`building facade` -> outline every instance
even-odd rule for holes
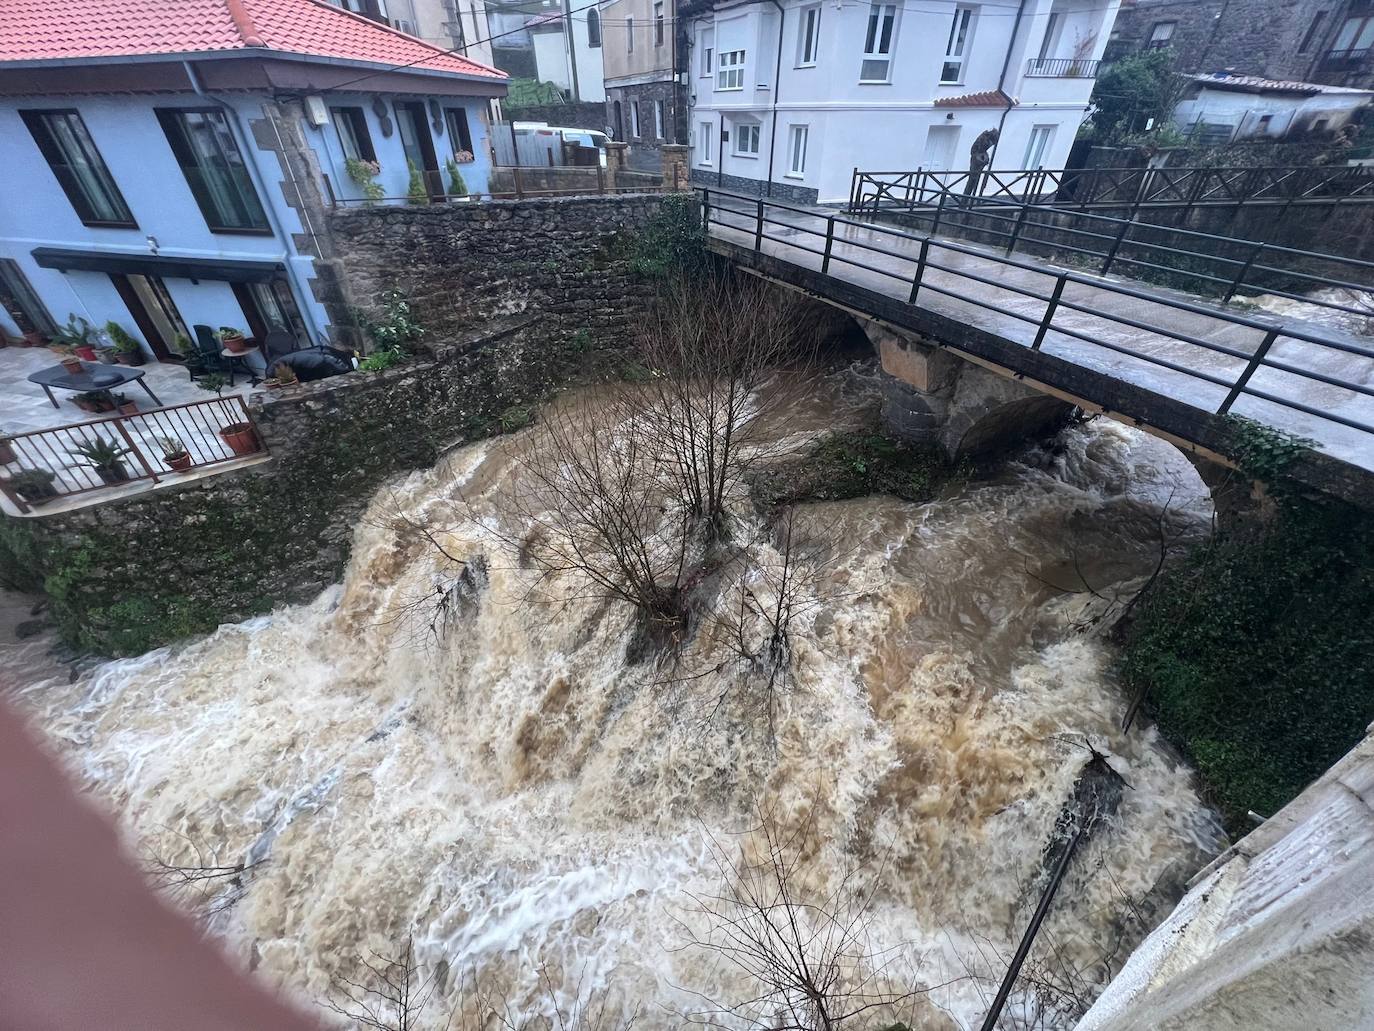
[[[848,198],[853,170],[967,170],[973,143],[989,129],[999,133],[990,169],[1062,168],[1087,109],[1096,71],[1116,12],[1117,0],[1000,0],[982,3],[926,0],[917,5],[880,0],[860,5],[783,0],[782,4],[722,3],[693,19],[688,32],[691,164],[693,181],[806,202],[832,202]]]
[[[674,0],[608,0],[600,5],[603,44],[602,53],[607,109],[607,122],[616,140],[630,144],[629,164],[637,169],[656,169],[661,166],[661,145],[683,142],[687,114],[681,82],[685,77],[679,65],[679,19]]]
[[[1172,114],[1178,128],[1203,145],[1222,145],[1238,141],[1279,140],[1303,141],[1315,135],[1337,132],[1363,116],[1374,97],[1370,91],[1330,85],[1271,80],[1250,76],[1217,74],[1193,76]]]
[[[112,320],[134,336],[152,360],[176,361],[196,325],[241,328],[250,338],[285,330],[302,346],[330,340],[340,298],[326,271],[331,249],[321,212],[333,202],[368,203],[368,189],[349,170],[377,168],[372,192],[404,203],[415,165],[435,201],[451,191],[455,167],[471,192],[484,191],[490,169],[487,103],[506,89],[502,74],[313,0],[236,0],[210,32],[188,15],[179,24],[157,0],[87,0],[48,9],[43,31],[0,14],[0,145],[12,198],[0,210],[0,330],[42,339],[74,314],[99,327]],[[162,25],[155,37],[142,27]]]
[[[600,15],[595,7],[573,8],[570,15],[553,13],[536,16],[527,23],[532,37],[537,74],[541,82],[550,82],[559,87],[572,102],[602,103],[606,98],[603,80],[602,56],[603,44]]]
[[[456,49],[460,54],[492,67],[492,30],[484,0],[328,0],[336,6],[389,26],[444,49]]]
[[[1218,0],[1123,0],[1106,56],[1110,60],[1152,48],[1170,48],[1180,72],[1207,74],[1227,71],[1241,75],[1360,88],[1374,87],[1374,0]]]

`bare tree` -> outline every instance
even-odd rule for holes
[[[226,864],[218,862],[213,850],[196,840],[181,834],[192,854],[189,859],[174,858],[158,852],[145,865],[145,872],[153,886],[178,903],[192,910],[205,920],[234,906],[246,893],[251,873],[265,863],[266,859]]]
[[[353,1021],[355,1026],[380,1031],[415,1031],[437,985],[441,971],[437,968],[424,977],[420,975],[415,958],[412,937],[407,937],[404,947],[396,955],[386,956],[370,953],[370,958],[358,958],[363,972],[355,979],[337,973],[331,983],[331,994],[321,1004],[333,1012]]]
[[[748,470],[771,453],[760,434],[770,412],[787,407],[808,379],[810,355],[796,354],[802,336],[802,308],[790,295],[753,279],[706,275],[670,284],[661,294],[638,343],[653,373],[643,414],[661,451],[661,466],[669,477],[668,490],[682,502],[694,529],[701,529],[709,543],[723,540],[729,533],[728,505]]]
[[[785,833],[766,815],[737,854],[732,854],[712,836],[711,851],[721,879],[717,894],[693,895],[686,914],[678,920],[689,948],[713,953],[745,975],[756,990],[749,997],[725,1000],[707,999],[707,1008],[686,1015],[691,1022],[715,1026],[745,1025],[777,1031],[831,1031],[893,1014],[924,991],[899,986],[888,970],[899,954],[899,948],[877,949],[868,934],[874,898],[868,871],[856,863],[845,870],[831,889],[823,892],[807,888],[810,823]],[[757,858],[749,856],[750,843],[757,844]]]

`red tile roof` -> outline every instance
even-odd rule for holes
[[[943,98],[935,100],[933,106],[937,108],[966,107],[1007,107],[1014,106],[1017,102],[1002,90],[998,89]]]
[[[403,65],[415,62],[416,69],[504,79],[504,73],[318,0],[0,0],[0,62],[139,56],[256,49],[386,65]]]

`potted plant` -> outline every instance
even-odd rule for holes
[[[298,377],[295,369],[291,366],[283,363],[278,365],[275,375],[277,381],[280,386],[291,386],[298,383]]]
[[[453,198],[466,200],[468,196],[468,188],[459,168],[459,163],[465,153],[471,161],[471,156],[469,152],[459,152],[461,153],[445,163],[449,176],[449,186],[448,190],[449,196]]]
[[[227,446],[237,455],[244,456],[254,454],[262,449],[254,427],[248,422],[234,422],[219,428],[218,434]],[[194,383],[202,389],[221,396],[223,388],[229,384],[228,377],[218,373],[210,373],[197,378]]]
[[[19,346],[26,347],[36,347],[43,346],[44,342],[44,336],[40,331],[34,330],[23,332]]]
[[[101,364],[112,365],[116,363],[115,352],[114,347],[105,346],[96,347],[96,358]]]
[[[111,321],[106,323],[105,329],[112,343],[115,359],[118,363],[130,366],[140,366],[145,364],[146,359],[139,342],[115,322]]]
[[[113,395],[113,401],[120,415],[133,415],[138,414],[139,410],[137,402],[129,398],[126,394],[120,393]]]
[[[53,483],[57,475],[46,469],[23,469],[4,480],[6,485],[15,492],[27,503],[37,505],[57,496],[58,491]]]
[[[81,410],[96,414],[111,411],[115,406],[113,398],[108,390],[95,390],[79,393],[73,396],[73,401]]]
[[[219,328],[218,337],[225,350],[235,354],[245,353],[248,349],[248,343],[242,331],[236,328],[224,326]]]
[[[84,373],[84,366],[80,358],[79,358],[68,349],[63,349],[67,352],[62,355],[60,359],[62,366],[66,372],[72,375],[80,375]],[[60,353],[54,348],[54,353]]]
[[[73,353],[80,359],[95,361],[96,357],[94,346],[94,330],[89,321],[70,312],[67,324],[58,329],[54,337],[55,341],[66,349],[67,353]]]
[[[159,438],[158,443],[162,451],[162,457],[165,464],[173,471],[186,471],[191,467],[192,459],[183,443],[178,438],[172,437]]]
[[[97,436],[78,443],[69,453],[84,459],[80,464],[91,466],[103,482],[111,484],[127,481],[130,476],[122,457],[130,453],[128,448],[122,447],[111,441]]]
[[[384,188],[374,180],[381,170],[379,162],[360,159],[348,158],[345,162],[345,171],[349,178],[362,189],[367,206],[371,206],[384,197],[385,193]]]

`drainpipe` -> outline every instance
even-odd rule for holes
[[[778,112],[778,98],[780,90],[780,76],[785,10],[778,0],[770,0],[779,12],[779,22],[774,81],[772,87],[769,155],[767,177],[766,196],[772,197],[773,176]]]
[[[207,92],[190,62],[182,61],[182,65],[193,91],[199,96],[224,110],[238,143],[247,158],[245,165],[262,200],[264,212],[275,235],[283,242],[288,258],[292,255],[291,241],[270,201],[271,195],[262,176],[256,157],[256,149],[237,112],[231,105]],[[284,262],[289,281],[297,297],[297,307],[306,321],[316,342],[322,342],[327,338],[323,328],[317,321],[312,305],[300,302],[310,297],[299,281],[292,263],[288,260]],[[299,184],[294,177],[275,120],[268,116],[279,144],[281,164],[296,192],[304,225],[319,254],[318,239],[304,205]]]
[[[1013,25],[1013,30],[1008,45],[999,81],[998,89],[1005,94],[1005,86],[1008,72],[1011,64],[1014,48],[1018,38],[1027,0],[1020,0]],[[989,157],[987,171],[993,171],[1006,120],[1014,103],[1008,95],[1008,100],[999,120],[998,130],[998,138]]]

